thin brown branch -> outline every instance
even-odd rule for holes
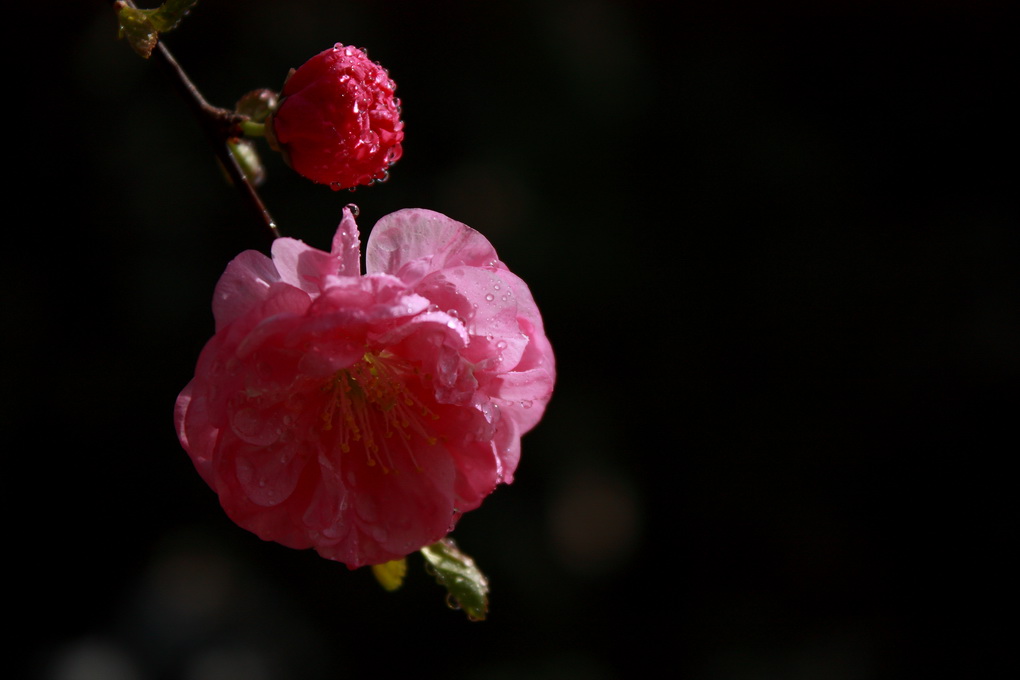
[[[217,156],[234,186],[238,188],[260,226],[268,229],[273,238],[279,238],[281,234],[275,222],[262,201],[256,189],[241,168],[227,144],[228,139],[241,137],[240,124],[245,118],[229,110],[213,106],[207,101],[179,64],[160,38],[154,53],[157,59],[168,68],[182,94],[195,114]],[[134,8],[134,3],[129,0],[124,0],[124,4]]]

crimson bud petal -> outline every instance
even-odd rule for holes
[[[389,166],[401,157],[403,133],[399,101],[393,94],[396,86],[385,68],[370,60],[362,49],[338,44],[315,56],[291,74],[284,85],[279,105],[269,121],[268,130],[270,141],[284,156],[293,169],[310,180],[338,189],[370,184],[386,177]]]

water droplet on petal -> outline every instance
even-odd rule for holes
[[[496,297],[492,294],[490,293],[485,296],[486,301],[492,302],[495,298]]]
[[[447,593],[446,598],[446,603],[449,608],[453,610],[460,610],[461,606],[460,604],[452,593]]]

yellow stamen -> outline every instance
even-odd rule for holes
[[[438,416],[407,388],[408,380],[430,382],[430,375],[423,376],[411,364],[388,352],[369,353],[349,368],[338,371],[322,388],[331,395],[321,415],[324,430],[339,429],[339,445],[342,452],[349,453],[353,443],[360,442],[366,454],[366,464],[373,467],[378,463],[383,473],[396,472],[389,441],[399,441],[410,457],[416,469],[422,469],[415,457],[411,440],[417,437],[434,446],[438,440],[422,421],[437,420]]]

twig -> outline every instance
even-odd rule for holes
[[[160,38],[155,51],[158,60],[168,67],[176,82],[198,119],[217,156],[235,187],[239,189],[261,227],[267,228],[274,239],[281,236],[279,229],[251,182],[242,170],[226,142],[230,139],[242,136],[240,126],[245,117],[232,111],[214,106],[208,103]],[[135,4],[130,0],[124,0],[124,4],[133,8]]]

